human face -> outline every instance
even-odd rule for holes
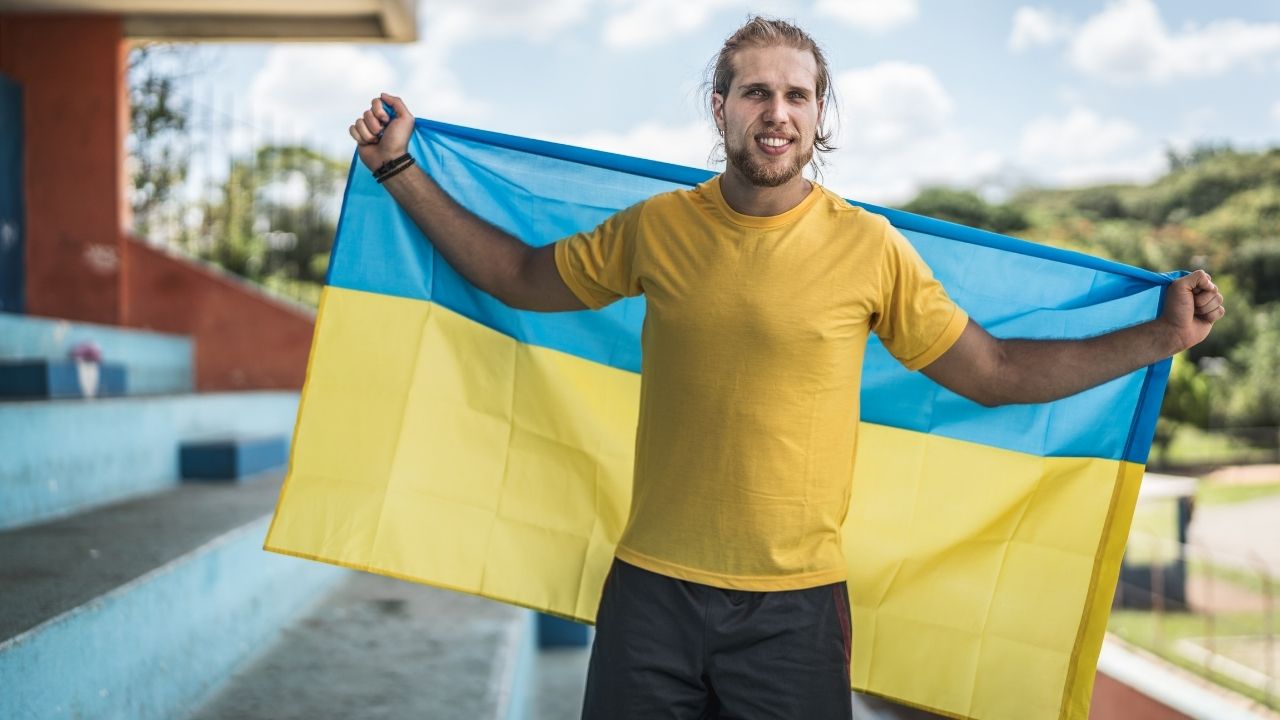
[[[712,94],[713,115],[724,140],[730,169],[739,173],[752,185],[759,187],[778,187],[798,177],[813,155],[813,144],[823,105],[816,92],[817,64],[811,52],[785,46],[743,48],[733,55],[734,78],[726,94]]]

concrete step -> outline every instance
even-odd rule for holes
[[[194,389],[193,342],[189,337],[135,329],[27,315],[0,313],[0,360],[66,360],[72,348],[83,342],[92,342],[101,350],[103,362],[121,363],[126,367],[128,376],[127,392],[131,394],[188,393]]]
[[[260,550],[281,481],[278,474],[231,486],[185,486],[46,523],[0,533],[0,705],[2,718],[169,718],[177,716],[231,673],[233,668],[305,606],[316,599],[347,571],[268,553]]]
[[[11,528],[59,517],[105,503],[174,486],[179,480],[179,446],[181,442],[234,435],[291,436],[299,398],[296,392],[258,391],[73,400],[0,402],[0,529]]]
[[[364,720],[428,718],[436,719],[531,718],[532,666],[536,651],[533,612],[475,597],[361,572],[347,579],[306,615],[282,631],[277,640],[192,713],[189,720],[312,720],[316,718],[360,718]]]

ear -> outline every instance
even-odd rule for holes
[[[825,104],[826,98],[821,96],[818,100],[818,120],[817,124],[820,128],[825,118]]]
[[[719,133],[723,136],[725,130],[724,111],[724,97],[718,92],[711,93],[711,106],[713,117]]]

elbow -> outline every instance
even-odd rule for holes
[[[990,386],[983,386],[982,388],[966,395],[967,398],[980,405],[985,408],[993,408],[1015,403],[1016,402],[998,391],[998,388]]]
[[[970,398],[985,408],[993,408],[1020,402],[1017,389],[1020,385],[1020,379],[1009,357],[1006,345],[997,339],[993,354],[985,364],[975,388],[974,396]]]

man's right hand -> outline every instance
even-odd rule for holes
[[[349,128],[349,134],[356,140],[360,159],[372,172],[386,162],[407,153],[408,143],[414,128],[414,118],[400,98],[383,92],[379,98],[372,99],[370,109],[366,110]],[[396,117],[392,120],[383,106],[384,102],[394,110]]]

